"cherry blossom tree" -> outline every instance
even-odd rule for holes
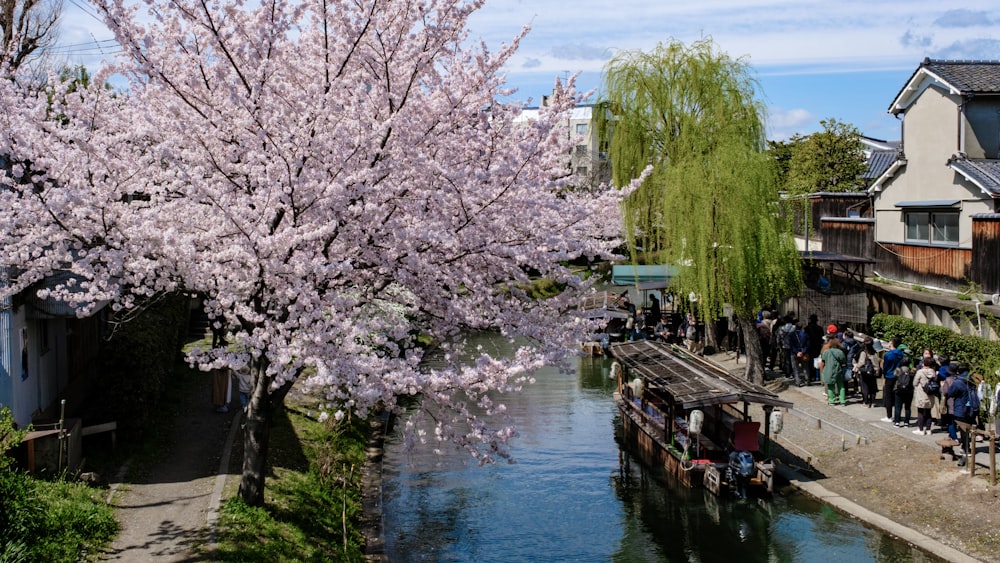
[[[397,409],[396,397],[417,394],[436,424],[431,437],[415,432],[412,437],[460,444],[485,463],[510,454],[506,444],[514,432],[501,415],[498,394],[522,386],[536,367],[559,359],[578,342],[586,324],[569,313],[589,284],[566,264],[577,257],[610,257],[620,232],[618,190],[578,195],[565,189],[568,111],[578,100],[571,82],[556,85],[550,104],[528,121],[517,104],[499,102],[510,94],[500,71],[524,34],[495,52],[467,38],[466,21],[482,1],[444,0],[308,0],[301,3],[267,0],[254,7],[242,1],[149,0],[143,9],[122,0],[95,0],[126,57],[96,75],[90,88],[29,98],[10,81],[0,85],[0,151],[15,163],[0,196],[8,220],[0,224],[0,264],[12,272],[5,295],[27,290],[55,272],[70,272],[66,282],[38,293],[75,304],[84,315],[102,301],[118,311],[130,311],[166,292],[184,291],[202,296],[206,311],[227,333],[228,347],[196,351],[189,359],[202,369],[251,367],[253,389],[246,418],[241,496],[250,504],[262,504],[270,416],[294,383],[324,394],[331,414],[365,416],[377,408]],[[501,359],[476,350],[471,364],[460,361],[463,331],[496,330],[518,344],[514,356]],[[542,276],[567,288],[558,296],[539,303],[525,292],[532,276]],[[432,370],[423,362],[426,340],[438,343],[444,362]],[[99,86],[116,73],[129,85],[115,93]]]

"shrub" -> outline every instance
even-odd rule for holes
[[[974,367],[976,372],[982,374],[990,383],[996,383],[1000,378],[994,374],[1000,367],[1000,343],[976,336],[958,334],[947,328],[920,323],[898,316],[878,314],[872,317],[870,326],[874,335],[887,340],[899,335],[903,342],[918,352],[924,348],[929,348],[938,354],[946,356],[952,360],[967,364]]]
[[[117,529],[112,509],[103,502],[98,492],[80,484],[57,481],[37,481],[15,467],[3,454],[19,442],[25,431],[15,430],[9,409],[4,408],[0,410],[0,550],[0,563],[15,563],[41,561],[56,562],[72,562],[84,559],[113,537]]]
[[[99,492],[79,483],[37,481],[22,471],[11,468],[0,469],[0,545],[3,549],[0,559],[0,563],[13,563],[41,561],[54,562],[73,562],[87,559],[115,536],[117,526],[112,509],[103,502]]]

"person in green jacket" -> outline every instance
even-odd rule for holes
[[[820,372],[821,380],[826,386],[829,405],[835,405],[837,397],[841,406],[846,405],[846,384],[844,375],[847,363],[846,355],[838,338],[833,337],[828,339],[820,354]]]

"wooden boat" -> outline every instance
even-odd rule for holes
[[[732,489],[744,496],[749,486],[773,492],[774,468],[772,460],[762,458],[760,451],[760,422],[753,420],[749,412],[749,404],[763,404],[765,428],[763,438],[766,453],[772,422],[780,432],[781,410],[791,408],[792,404],[763,387],[731,374],[720,366],[665,343],[643,340],[611,344],[610,351],[616,360],[612,367],[612,376],[618,379],[618,391],[613,395],[620,412],[624,437],[636,445],[641,456],[647,463],[660,464],[682,483],[690,487],[705,487],[717,494],[726,489]],[[740,457],[745,461],[742,472],[730,469]]]
[[[624,300],[621,294],[604,291],[585,297],[580,305],[580,313],[583,318],[592,319],[600,319],[604,322],[600,333],[593,335],[593,338],[582,343],[582,347],[585,354],[596,356],[604,355],[610,342],[621,340],[624,336],[626,320],[632,313],[626,309]]]

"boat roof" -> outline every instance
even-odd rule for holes
[[[622,286],[633,286],[640,290],[661,289],[668,287],[673,277],[677,275],[677,266],[659,264],[661,265],[612,265],[612,284]]]
[[[628,310],[623,307],[624,303],[620,295],[609,292],[600,292],[583,297],[580,307],[581,315],[585,318],[591,319],[596,318],[616,318],[625,319],[632,315]]]
[[[794,405],[779,398],[776,394],[761,386],[735,375],[702,359],[690,355],[665,343],[645,340],[611,344],[610,348],[611,354],[628,369],[631,375],[643,377],[650,388],[657,388],[665,392],[673,401],[684,409],[731,403],[743,402],[790,408]]]

